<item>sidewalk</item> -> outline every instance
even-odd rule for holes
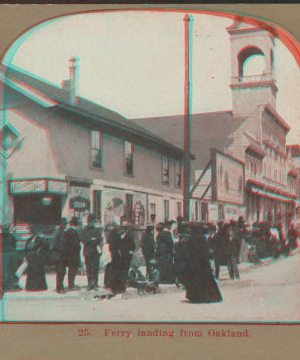
[[[104,272],[99,273],[99,291],[87,291],[87,275],[77,275],[75,281],[77,286],[81,288],[80,290],[68,292],[65,294],[58,294],[56,291],[56,274],[46,274],[48,288],[46,291],[34,292],[28,292],[24,290],[13,292],[6,292],[3,298],[4,300],[13,299],[21,300],[40,299],[40,300],[61,298],[66,299],[73,299],[84,300],[93,299],[95,295],[108,295],[112,293],[104,288]],[[279,260],[275,260],[272,258],[263,259],[263,263],[258,265],[250,263],[242,263],[238,265],[242,282],[242,275],[250,271],[270,264]],[[175,284],[160,284],[160,294],[184,291],[184,287],[177,288]],[[139,297],[136,289],[132,288],[128,288],[126,292],[123,296],[124,299],[127,299]],[[229,279],[228,269],[224,266],[221,266],[220,271],[219,281],[221,284],[223,280]],[[19,284],[25,289],[26,279],[26,275],[23,275],[20,280]],[[145,275],[146,269],[145,265],[139,268]],[[64,284],[66,290],[67,288],[67,276],[66,274]],[[293,254],[299,253],[300,249],[297,249]]]

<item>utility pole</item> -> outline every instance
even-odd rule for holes
[[[186,14],[184,18],[185,26],[185,81],[184,100],[185,104],[184,121],[184,149],[185,153],[184,164],[184,180],[183,184],[184,190],[184,220],[189,222],[190,208],[190,188],[191,168],[190,164],[191,144],[191,132],[192,124],[191,120],[192,98],[192,62],[193,28],[193,18],[191,14]]]

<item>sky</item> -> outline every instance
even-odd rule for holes
[[[76,55],[80,58],[79,81],[79,95],[91,100],[130,118],[176,115],[184,113],[184,12],[121,11],[119,12],[97,12],[63,17],[50,22],[30,34],[17,50],[11,63],[52,83],[59,85],[69,77],[68,59]],[[189,12],[193,14],[193,31],[192,70],[193,92],[192,113],[232,110],[230,85],[231,69],[231,54],[229,35],[225,29],[233,23],[231,18]],[[277,94],[277,111],[292,127],[287,139],[287,143],[300,143],[300,70],[293,56],[280,40],[276,40],[275,53],[275,75],[279,90]],[[264,57],[249,60],[245,69],[246,75],[259,74],[263,71]]]

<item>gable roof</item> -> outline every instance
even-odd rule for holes
[[[192,114],[192,129],[191,133],[192,139],[192,153],[195,154],[196,160],[192,162],[192,170],[203,170],[210,159],[210,148],[216,148],[222,152],[232,144],[233,140],[231,136],[241,125],[246,119],[241,117],[234,117],[231,111],[222,111],[220,112],[216,112],[196,114]],[[184,149],[184,115],[175,115],[173,116],[155,117],[151,118],[137,119],[133,120],[155,134],[162,136],[169,142],[180,148]]]
[[[118,113],[86,99],[78,95],[76,105],[70,104],[68,91],[56,85],[46,81],[32,74],[14,66],[6,68],[2,64],[2,73],[4,73],[9,82],[16,82],[16,87],[22,87],[23,92],[27,90],[29,97],[39,96],[41,95],[45,97],[45,105],[47,102],[47,98],[50,105],[60,107],[65,111],[81,113],[86,117],[90,116],[90,117],[99,122],[103,121],[110,124],[114,127],[118,127],[124,131],[128,131],[141,138],[145,138],[149,142],[153,142],[161,148],[159,149],[166,149],[169,151],[173,152],[176,157],[184,155],[184,151],[180,148],[170,143],[158,135],[146,129],[139,124],[130,120]],[[32,90],[36,91],[40,94],[33,94]],[[50,100],[55,100],[52,104]],[[191,157],[194,158],[193,154]]]

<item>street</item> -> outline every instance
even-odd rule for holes
[[[227,271],[222,271],[219,283],[223,298],[223,302],[210,304],[190,304],[185,299],[185,291],[176,289],[173,285],[169,285],[170,290],[156,295],[140,296],[136,295],[119,300],[105,300],[93,299],[93,293],[82,290],[71,298],[58,296],[54,291],[50,297],[44,298],[40,294],[30,297],[22,296],[25,292],[6,294],[2,303],[3,321],[30,322],[42,321],[47,322],[164,322],[298,322],[300,318],[299,301],[299,291],[300,277],[299,273],[300,257],[298,252],[287,258],[281,257],[262,266],[251,266],[248,271],[242,274],[240,281],[229,281]],[[131,293],[135,294],[136,289],[131,289]]]

